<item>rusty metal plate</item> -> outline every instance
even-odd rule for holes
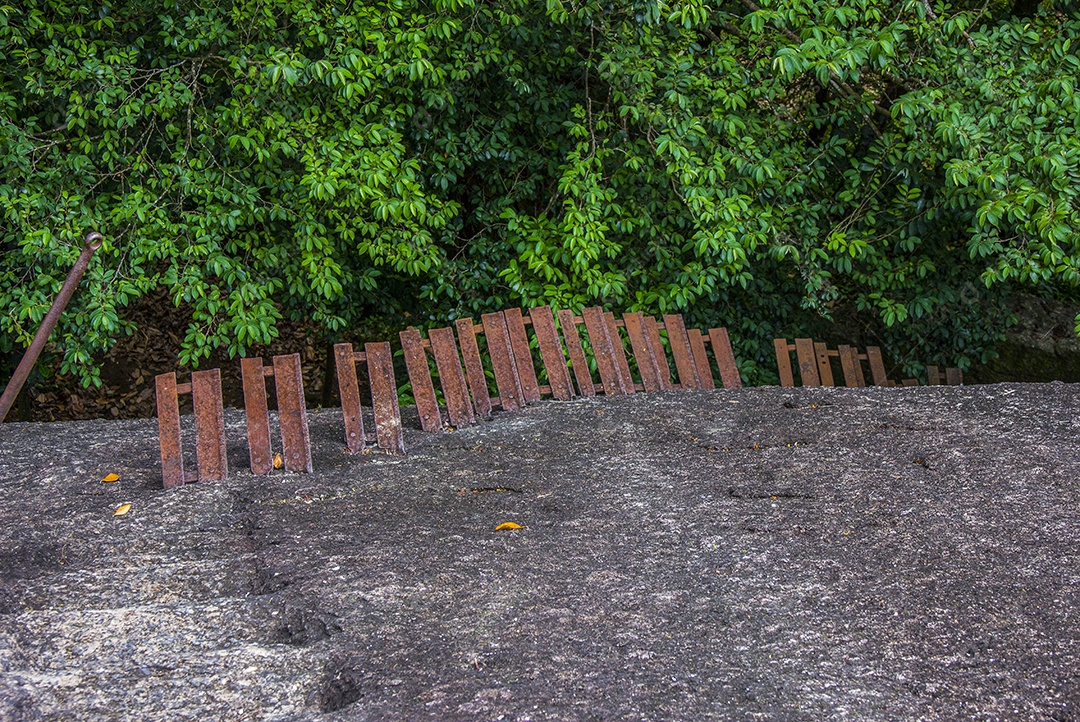
[[[963,385],[963,377],[962,372],[959,368],[953,367],[946,367],[946,383],[949,385]]]
[[[478,415],[483,418],[489,418],[491,414],[491,400],[483,365],[476,339],[476,329],[471,319],[465,318],[456,320],[455,325],[457,329],[458,341],[465,367],[465,371],[475,410]]]
[[[682,316],[678,314],[669,314],[663,316],[664,323],[679,379],[680,388],[687,389],[697,389],[701,387],[691,355],[688,338]]]
[[[733,352],[729,336],[725,327],[709,329],[709,337],[714,355],[720,372],[722,383],[725,388],[741,388],[742,384],[740,372]]]
[[[793,371],[790,358],[790,353],[792,347],[785,338],[775,338],[774,345],[781,387],[794,387]]]
[[[515,364],[505,318],[502,312],[482,314],[482,321],[490,359],[494,373],[501,406],[503,410],[516,410],[525,404]]]
[[[599,373],[605,394],[609,396],[624,395],[623,386],[616,366],[612,341],[609,335],[607,323],[603,311],[600,307],[590,307],[582,310],[582,315]]]
[[[596,392],[590,370],[583,351],[573,311],[563,309],[556,312],[562,332],[563,339],[569,355],[574,376],[580,395],[585,396],[594,396]]]
[[[292,472],[312,473],[312,461],[301,364],[299,354],[278,355],[273,358],[273,364],[279,420],[282,440],[282,453],[285,470]]]
[[[677,387],[672,381],[672,374],[666,351],[660,335],[660,322],[652,316],[645,316],[643,320],[646,337],[653,350],[657,365],[661,390],[671,390]]]
[[[562,346],[555,326],[553,313],[549,305],[530,309],[529,315],[538,344],[543,365],[547,375],[552,395],[558,400],[565,401],[573,398],[573,387]]]
[[[857,382],[860,387],[866,387],[867,385],[864,375],[862,361],[868,361],[868,356],[865,354],[856,354],[855,359],[856,359],[855,370]]]
[[[838,347],[838,351],[843,373],[845,386],[849,388],[858,388],[865,385],[860,368],[861,364],[856,348],[848,345],[842,345]]]
[[[435,359],[451,425],[462,427],[473,424],[475,420],[458,352],[453,329],[448,327],[429,330],[428,335],[432,351]]]
[[[419,331],[413,327],[399,333],[409,378],[422,429],[429,432],[442,428],[442,419],[437,402],[426,351]]]
[[[612,312],[604,312],[604,318],[608,333],[608,337],[612,345],[612,352],[621,387],[624,394],[632,394],[636,391],[635,386],[628,363],[624,343],[619,330],[619,326],[625,326],[624,322],[616,321]]]
[[[870,346],[866,348],[866,354],[871,370],[874,386],[889,386],[890,384],[884,365],[880,347],[874,346]]]
[[[705,348],[703,334],[697,329],[687,329],[687,336],[700,387],[707,390],[715,390],[715,385],[708,356]]]
[[[540,394],[537,378],[522,314],[520,308],[510,308],[503,312],[506,323],[515,365],[523,398],[527,402],[534,402],[540,400]]]
[[[184,472],[180,430],[180,420],[175,373],[171,372],[155,376],[157,413],[158,419],[160,452],[162,465],[163,488],[173,488],[184,484]]]
[[[251,473],[258,475],[266,475],[272,470],[272,450],[270,440],[270,429],[262,358],[242,358],[241,365],[245,407],[245,414]]]
[[[915,387],[919,386],[918,379],[912,378],[902,379],[902,386],[907,387]]]
[[[222,481],[226,479],[228,471],[224,425],[223,403],[221,389],[220,369],[194,371],[191,376],[192,394],[195,422],[198,481]]]
[[[821,385],[814,346],[812,339],[804,338],[795,338],[795,345],[800,375],[801,385],[805,387],[817,387]]]
[[[660,372],[653,346],[645,332],[642,314],[638,312],[623,313],[623,320],[645,392],[652,392],[662,390],[660,382]]]
[[[365,434],[359,388],[355,366],[356,356],[351,343],[340,343],[334,345],[335,368],[344,423],[344,438],[347,450],[351,453],[361,453],[365,447]]]
[[[814,342],[814,351],[819,375],[819,379],[822,386],[833,387],[835,384],[831,363],[831,356],[835,353],[830,351],[825,343],[819,342]]]
[[[366,343],[365,348],[371,388],[378,446],[392,454],[404,454],[405,450],[391,346],[388,342]]]
[[[928,385],[941,385],[941,378],[940,369],[935,365],[927,366]]]

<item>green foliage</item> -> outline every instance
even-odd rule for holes
[[[1013,286],[1074,287],[1080,280],[1080,96],[1077,92],[1079,14],[1048,2],[1023,19],[999,4],[798,0],[701,2],[456,0],[340,4],[298,0],[238,0],[232,4],[26,1],[12,7],[0,0],[0,245],[0,351],[26,345],[90,228],[109,237],[57,335],[67,368],[95,380],[92,358],[129,330],[122,308],[160,286],[191,319],[180,361],[195,364],[219,346],[236,355],[273,337],[282,316],[308,321],[330,339],[372,318],[445,319],[518,304],[685,312],[695,324],[728,324],[751,380],[771,378],[771,335],[800,333],[840,314],[855,314],[898,358],[966,365],[982,358],[1008,321],[1000,299]]]

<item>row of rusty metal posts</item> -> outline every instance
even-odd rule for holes
[[[880,348],[876,346],[867,346],[864,353],[859,353],[857,347],[842,345],[830,350],[826,344],[806,338],[796,338],[793,344],[786,339],[776,338],[774,343],[781,386],[790,387],[795,386],[791,353],[796,353],[796,365],[802,386],[835,386],[832,361],[839,360],[845,387],[853,388],[866,387],[863,369],[864,360],[869,366],[874,386],[895,387],[897,382],[888,378]],[[937,366],[927,366],[928,385],[963,385],[962,371],[958,368],[946,368],[944,378]],[[909,378],[901,381],[900,386],[919,386],[918,379]]]
[[[686,328],[681,315],[665,315],[662,320],[628,312],[620,319],[598,307],[587,308],[578,316],[569,311],[540,307],[527,310],[513,309],[482,315],[480,325],[467,318],[457,320],[453,327],[431,329],[425,339],[415,327],[400,332],[401,347],[423,431],[467,426],[490,416],[495,407],[509,412],[547,396],[560,400],[603,393],[610,396],[665,390],[715,388],[714,372],[705,345],[711,345],[722,385],[730,388],[742,385],[726,329],[718,328],[704,332]],[[228,474],[220,369],[193,372],[189,383],[178,384],[174,372],[156,377],[160,445],[164,487],[169,488],[196,481],[224,480]],[[394,455],[405,451],[391,345],[368,342],[359,353],[349,343],[336,344],[334,354],[347,450],[357,454],[372,444]],[[272,365],[264,366],[262,359],[248,358],[241,360],[250,469],[254,474],[266,474],[275,468],[265,378],[274,377],[281,439],[281,467],[290,472],[312,472],[312,459],[299,354],[275,356]],[[184,471],[178,396],[191,393],[194,414],[196,471]],[[375,428],[374,437],[366,434],[356,364],[366,362]],[[595,383],[585,351],[590,351],[601,382]],[[444,398],[441,406],[434,388],[433,365]],[[497,392],[492,397],[488,382],[488,368]],[[487,365],[477,339],[483,336]],[[539,350],[539,366],[533,356],[533,347]],[[630,358],[638,374],[634,379]]]
[[[429,330],[427,340],[413,327],[399,334],[422,429],[431,432],[444,426],[426,353],[431,352],[445,403],[447,422],[463,427],[490,416],[493,407],[511,411],[549,395],[561,401],[602,392],[610,396],[675,389],[715,389],[715,382],[705,345],[710,343],[723,386],[730,388],[742,385],[726,329],[687,330],[681,315],[665,315],[662,320],[627,312],[620,321],[599,307],[584,308],[580,317],[565,309],[557,312],[562,340],[551,308],[513,309],[483,315],[481,325],[460,318],[454,326]],[[224,480],[228,472],[220,369],[192,372],[190,381],[179,385],[174,372],[156,377],[159,436],[164,486],[168,488],[195,481]],[[282,445],[281,464],[286,471],[310,473],[313,469],[300,357],[293,354],[274,357],[271,367],[254,357],[241,360],[250,467],[254,474],[267,474],[278,464],[272,448],[265,377],[274,377]],[[334,355],[348,451],[361,452],[372,442],[392,455],[405,452],[390,343],[367,343],[360,353],[347,343],[335,345]],[[846,387],[865,387],[862,361],[868,362],[875,386],[897,386],[887,375],[879,347],[870,346],[861,355],[855,347],[842,345],[835,350],[806,338],[773,340],[782,387],[795,385],[790,353],[795,352],[802,386],[834,386],[832,359],[839,359]],[[0,397],[0,424],[5,417],[103,238],[98,232],[87,234],[84,249],[19,365]],[[196,472],[184,471],[178,396],[192,395],[196,442]],[[375,436],[365,434],[356,363],[366,362],[375,424]],[[492,398],[477,338],[483,334],[497,394]],[[527,327],[531,327],[547,384],[540,384]],[[601,383],[594,382],[579,329],[582,325]],[[963,384],[961,370],[947,367],[943,381],[949,385]],[[943,379],[936,366],[928,366],[928,384],[939,385]],[[627,353],[627,340],[637,372],[635,382]],[[918,386],[918,379],[903,379],[903,386]],[[676,367],[673,375],[663,337]]]
[[[220,369],[192,372],[190,383],[177,384],[175,372],[156,376],[159,439],[164,487],[169,488],[196,481],[224,480],[228,474]],[[274,356],[272,365],[265,366],[261,358],[244,358],[241,363],[250,469],[255,474],[268,474],[275,466],[275,457],[280,456],[279,465],[289,472],[311,473],[313,466],[300,354]],[[340,344],[335,348],[347,446],[350,451],[361,452],[367,443],[375,443],[390,453],[405,453],[390,343],[367,343],[364,352],[354,353],[350,344]],[[178,395],[192,394],[195,431],[196,472],[184,470]],[[366,361],[373,405],[376,433],[374,437],[365,436],[356,370],[356,361]],[[281,442],[280,455],[273,452],[265,377],[274,377]]]
[[[559,401],[602,392],[610,396],[674,389],[715,389],[716,383],[705,344],[711,344],[723,385],[739,388],[741,381],[726,330],[720,327],[704,333],[696,329],[686,329],[681,315],[665,315],[662,321],[636,313],[627,313],[620,319],[598,307],[584,308],[580,317],[567,310],[554,311],[546,306],[526,310],[514,309],[482,315],[480,325],[469,319],[459,319],[454,326],[429,330],[425,339],[415,327],[402,331],[400,338],[422,429],[434,432],[448,422],[453,427],[467,426],[490,416],[493,407],[511,411],[549,395]],[[483,336],[497,393],[491,397],[478,339]],[[446,419],[442,415],[434,387],[429,352],[445,399]],[[585,350],[590,349],[601,383],[594,382]],[[676,367],[674,380],[663,335]],[[637,380],[632,376],[631,357],[637,370]],[[548,383],[540,384],[539,367]],[[533,354],[534,346],[539,352],[539,366]]]

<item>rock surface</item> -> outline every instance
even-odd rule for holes
[[[153,421],[6,424],[0,437],[0,720],[313,720],[1002,719],[1078,719],[1080,709],[1080,386],[1051,384],[849,390],[764,388],[547,402],[452,433],[408,432],[408,457],[344,454],[339,411],[311,412],[316,474],[255,477],[247,472],[242,413],[228,412],[230,480],[162,491]],[[133,505],[126,516],[112,516],[121,502]],[[507,520],[524,528],[495,532]]]

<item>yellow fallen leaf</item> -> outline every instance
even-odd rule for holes
[[[524,528],[522,526],[513,522],[506,522],[499,525],[494,529],[498,531],[503,530],[511,530]]]
[[[114,473],[110,473],[103,477],[101,482],[115,482],[120,479],[119,475]]]
[[[113,516],[122,516],[127,514],[130,510],[132,505],[130,503],[126,503],[119,506],[114,512]]]
[[[283,460],[281,454],[275,454],[272,464],[274,469],[278,469],[282,468],[283,464]]]

